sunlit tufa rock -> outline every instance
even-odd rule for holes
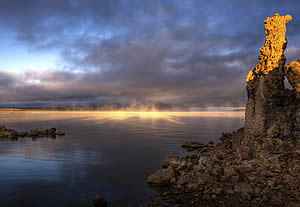
[[[232,198],[229,203],[219,203],[223,206],[297,206],[300,202],[299,184],[300,166],[300,98],[296,99],[296,91],[285,88],[284,81],[286,76],[299,94],[300,84],[300,60],[293,62],[285,68],[285,61],[284,50],[287,44],[285,37],[286,28],[285,24],[291,19],[290,15],[281,17],[278,13],[271,18],[267,18],[265,22],[266,36],[265,46],[261,48],[260,63],[247,75],[247,92],[248,98],[245,115],[245,127],[231,133],[223,133],[219,143],[215,145],[196,142],[188,142],[181,146],[190,151],[196,150],[198,153],[181,158],[177,156],[170,157],[165,161],[162,169],[149,176],[148,182],[165,188],[166,183],[169,190],[164,193],[162,198],[168,202],[180,203],[186,206],[202,206],[205,201],[221,202],[226,198]],[[233,199],[237,203],[231,203]]]
[[[297,98],[300,98],[300,59],[298,59],[298,61],[291,62],[290,64],[286,66],[286,71],[285,69],[286,75],[290,83],[295,90],[296,90],[297,94]]]
[[[283,67],[286,59],[284,55],[284,49],[285,51],[287,41],[285,37],[286,31],[286,23],[293,19],[290,15],[282,16],[278,15],[280,14],[275,14],[273,17],[269,17],[264,21],[265,25],[265,29],[266,37],[264,46],[260,48],[261,53],[259,56],[259,64],[255,66],[255,68],[248,73],[246,81],[248,82],[252,80],[256,77],[262,74],[267,74],[273,70],[279,68]]]
[[[286,23],[292,19],[291,15],[281,16],[276,13],[273,17],[269,17],[264,21],[266,37],[264,46],[260,48],[259,63],[254,69],[250,71],[247,77],[247,86],[246,86],[248,98],[245,115],[245,136],[251,138],[266,133],[270,135],[280,134],[281,137],[291,137],[295,132],[295,117],[289,115],[295,114],[295,112],[297,107],[295,101],[296,97],[294,91],[285,89],[284,83],[285,75],[286,77],[285,66],[286,58],[284,54],[287,45],[287,41],[285,37],[286,31]]]

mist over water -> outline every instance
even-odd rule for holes
[[[146,177],[161,166],[161,162],[171,154],[183,155],[185,152],[180,147],[184,142],[193,140],[207,142],[211,140],[217,142],[222,132],[229,132],[242,126],[244,121],[243,112],[169,112],[152,112],[147,113],[135,112],[80,112],[76,113],[62,112],[28,112],[24,113],[0,113],[0,123],[10,128],[19,129],[47,128],[53,127],[66,132],[66,136],[53,139],[47,138],[34,141],[30,139],[20,139],[16,142],[6,141],[0,141],[0,206],[8,206],[12,207],[23,206],[34,207],[41,206],[45,207],[60,206],[87,206],[95,194],[99,194],[109,202],[109,206],[122,206],[129,203],[141,204],[151,199],[155,192],[147,186]]]

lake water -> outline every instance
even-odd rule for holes
[[[36,128],[48,128],[53,127],[66,132],[66,136],[54,139],[44,138],[34,141],[29,138],[19,140],[14,142],[8,141],[0,141],[0,206],[6,207],[63,207],[68,206],[77,207],[86,207],[91,201],[95,194],[99,194],[109,202],[109,206],[122,206],[129,203],[142,204],[150,200],[156,193],[146,185],[146,176],[161,167],[161,162],[171,154],[183,155],[185,153],[180,145],[187,141],[195,140],[205,142],[212,141],[217,142],[222,132],[229,132],[241,127],[244,123],[243,112],[168,112],[163,113],[153,112],[144,113],[122,112],[79,112],[75,113],[65,112],[30,112],[26,113],[0,113],[0,123],[10,128],[26,130]]]

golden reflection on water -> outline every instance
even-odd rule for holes
[[[162,112],[154,111],[156,112],[124,111],[51,111],[33,110],[31,111],[27,110],[25,111],[14,111],[13,114],[23,114],[23,116],[33,116],[35,120],[39,119],[48,120],[75,118],[80,118],[86,120],[96,120],[100,121],[102,120],[123,121],[134,118],[137,118],[141,120],[165,120],[171,122],[178,123],[182,123],[176,118],[187,117],[226,117],[231,118],[229,117],[243,118],[245,111],[233,111],[211,112],[207,111],[203,112]],[[5,117],[1,116],[7,113],[3,111],[0,114],[0,119]],[[7,114],[11,114],[10,110]]]
[[[100,112],[92,113],[92,115],[88,117],[88,120],[102,120],[123,121],[128,120],[134,118],[136,118],[142,120],[149,120],[153,121],[158,120],[163,120],[174,123],[178,124],[182,124],[183,122],[177,118],[186,117],[242,117],[244,116],[244,112],[134,112],[114,111],[112,112]]]

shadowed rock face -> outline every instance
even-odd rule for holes
[[[298,59],[298,61],[291,62],[288,66],[287,64],[286,70],[285,68],[286,75],[293,88],[296,90],[297,94],[297,97],[299,100],[300,96],[300,59]]]
[[[246,109],[245,132],[246,137],[251,137],[260,136],[265,134],[272,137],[276,136],[285,137],[290,137],[294,136],[295,132],[296,118],[296,111],[299,105],[296,99],[295,91],[289,90],[284,88],[285,69],[284,67],[286,59],[284,53],[287,43],[285,36],[286,30],[286,23],[292,19],[291,15],[283,16],[276,14],[272,18],[268,17],[265,21],[265,28],[266,36],[265,45],[260,48],[261,53],[259,56],[260,63],[247,75],[247,83],[248,100]],[[292,75],[295,73],[290,72],[290,77],[297,77]],[[293,82],[289,79],[292,85],[296,81]],[[291,68],[289,71],[293,71]]]

